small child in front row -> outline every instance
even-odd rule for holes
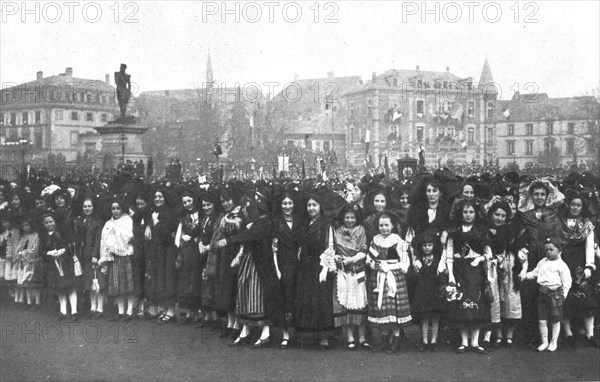
[[[434,232],[426,232],[416,237],[413,241],[414,255],[413,259],[419,261],[421,267],[415,267],[415,279],[412,287],[413,291],[413,295],[410,307],[413,322],[421,326],[422,341],[418,345],[419,351],[424,351],[428,348],[435,352],[437,349],[437,339],[440,315],[444,312],[444,302],[439,291],[442,284],[441,276],[437,272],[441,256],[441,245],[439,236]],[[428,342],[428,334],[431,327],[431,340]]]
[[[538,309],[539,328],[542,342],[537,351],[541,352],[547,350],[551,352],[555,351],[557,347],[557,342],[560,331],[560,323],[563,318],[563,305],[570,288],[572,284],[572,280],[569,268],[561,258],[562,245],[558,238],[547,238],[545,245],[546,258],[540,260],[535,269],[527,273],[523,272],[521,276],[521,280],[528,280],[537,278],[537,283],[539,286]],[[552,324],[552,339],[548,344],[548,319]]]

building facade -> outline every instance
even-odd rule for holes
[[[547,94],[521,95],[517,91],[511,100],[498,102],[496,110],[496,124],[499,166],[504,166],[511,163],[518,164],[520,169],[529,164],[539,164],[556,165],[583,161],[590,168],[596,161],[596,155],[598,148],[598,119],[600,115],[600,107],[598,102],[593,96],[562,98],[549,98]]]
[[[50,153],[63,155],[67,162],[74,161],[78,154],[83,154],[87,151],[100,151],[100,135],[95,132],[94,127],[101,126],[112,120],[120,112],[115,97],[116,90],[110,83],[110,77],[107,73],[104,81],[85,79],[73,77],[73,68],[66,68],[65,73],[43,78],[43,72],[37,72],[37,80],[2,89],[0,99],[0,160],[7,162],[41,162]]]
[[[415,70],[389,70],[379,75],[373,73],[371,79],[362,86],[345,94],[345,102],[348,108],[346,127],[346,157],[353,166],[368,163],[378,166],[386,155],[392,162],[407,155],[416,158],[420,149],[424,149],[427,168],[436,167],[452,161],[457,164],[476,162],[485,163],[495,159],[495,132],[494,128],[497,92],[488,62],[486,58],[479,82],[474,82],[472,77],[461,78],[449,72],[449,68],[442,72],[420,70],[418,65]]]
[[[348,115],[348,105],[344,97],[344,93],[358,88],[364,84],[360,76],[353,76],[335,77],[333,72],[328,72],[325,78],[300,79],[296,74],[293,82],[287,85],[282,92],[278,94],[271,100],[272,118],[274,128],[281,132],[283,141],[288,145],[292,145],[310,150],[328,157],[334,154],[339,165],[346,166],[346,122]]]

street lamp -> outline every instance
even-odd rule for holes
[[[123,131],[120,137],[122,152],[122,159],[123,165],[125,162],[125,146],[128,140],[127,136],[123,133],[125,132]]]

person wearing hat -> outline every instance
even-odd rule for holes
[[[546,205],[551,190],[544,182],[536,181],[529,188],[528,193],[533,201],[533,208],[527,211],[517,213],[517,220],[520,224],[518,229],[519,257],[521,262],[527,262],[528,266],[527,271],[532,271],[545,254],[545,241],[547,237],[561,237],[560,225],[557,213]],[[539,335],[536,315],[534,309],[522,309],[522,327],[525,341],[532,345],[538,341]],[[527,283],[521,286],[521,301],[524,307],[536,306],[538,293],[537,288]]]
[[[579,193],[572,191],[567,193],[564,206],[558,211],[561,224],[562,237],[565,241],[562,251],[562,258],[570,269],[573,284],[565,302],[564,319],[562,323],[563,330],[566,337],[565,342],[575,347],[575,338],[571,329],[572,320],[581,319],[584,325],[586,345],[595,347],[596,343],[594,339],[594,315],[600,310],[597,293],[594,287],[597,282],[596,266],[594,262],[594,226],[589,217],[589,212],[586,199]]]
[[[204,315],[197,327],[200,328],[210,325],[214,325],[217,319],[217,313],[214,309],[214,290],[215,286],[214,271],[207,273],[207,268],[215,268],[216,264],[212,261],[210,265],[208,262],[210,245],[214,232],[216,223],[219,218],[219,211],[220,203],[218,191],[213,187],[209,187],[205,192],[201,194],[201,199],[203,215],[201,223],[201,232],[199,238],[198,247],[201,259],[201,273],[202,277],[201,292],[201,309]],[[212,260],[216,260],[215,258],[211,256]],[[212,273],[209,277],[208,273]]]
[[[537,308],[539,323],[539,329],[541,336],[541,344],[537,349],[538,352],[547,351],[554,352],[557,348],[557,343],[560,332],[561,322],[563,318],[563,306],[572,284],[571,273],[566,263],[561,259],[562,247],[561,241],[555,237],[548,237],[545,241],[544,248],[546,257],[540,260],[533,270],[522,275],[521,280],[536,280],[538,286],[539,296]],[[548,342],[548,321],[552,322],[552,337],[550,342]]]
[[[201,298],[202,264],[198,244],[202,229],[200,218],[201,216],[198,210],[198,195],[186,189],[181,196],[183,209],[182,214],[175,238],[175,244],[179,250],[176,263],[176,268],[178,269],[177,286],[177,299],[178,307],[182,312],[177,317],[177,325],[184,325],[193,319],[195,314],[199,309],[201,305]]]
[[[78,321],[77,300],[77,294],[74,270],[73,254],[70,251],[68,243],[58,230],[58,225],[56,217],[52,213],[48,213],[43,216],[43,222],[46,234],[42,235],[40,247],[41,255],[44,262],[44,270],[47,289],[57,294],[60,305],[60,313],[57,319],[59,321],[63,320],[67,318],[67,295],[71,308],[71,316],[74,321]]]

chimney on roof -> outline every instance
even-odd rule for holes
[[[43,79],[43,73],[42,71],[38,71],[37,74],[36,79],[39,80]]]
[[[519,91],[515,91],[513,96],[513,100],[514,100],[518,101],[520,96],[520,95]]]
[[[449,66],[446,66],[446,71],[449,72]]]
[[[71,67],[67,67],[65,73],[66,76],[72,77],[73,73],[73,69]]]
[[[416,65],[416,70],[420,70],[420,66],[418,65]]]
[[[332,70],[331,72],[327,72],[327,78],[334,78],[334,73]]]
[[[376,76],[376,72],[372,72],[372,81],[375,82]]]
[[[110,76],[109,74],[105,74],[105,83],[108,85],[110,85]]]
[[[294,73],[294,81],[298,81],[299,79],[299,75],[298,73]]]

